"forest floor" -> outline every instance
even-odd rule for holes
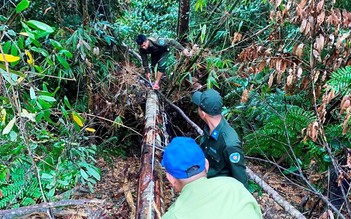
[[[139,164],[139,157],[128,157],[126,158],[117,158],[108,164],[103,158],[100,158],[98,162],[102,170],[102,180],[95,186],[95,193],[82,196],[76,198],[87,198],[91,199],[95,198],[105,200],[105,218],[123,218],[127,219],[132,217],[133,211],[136,201]],[[283,177],[273,171],[265,175],[264,174],[267,169],[266,167],[254,165],[248,162],[248,167],[261,177],[282,196],[295,207],[298,208],[304,201],[308,195],[307,193],[288,181]],[[261,210],[265,219],[283,219],[294,218],[278,204],[266,193],[258,188],[258,191],[253,193],[261,208]],[[164,188],[164,202],[166,208],[177,198],[173,195],[166,179],[163,179],[167,188]],[[306,206],[306,209],[313,207],[312,204],[317,202],[310,200]],[[305,213],[306,218],[319,218],[318,216],[308,215],[307,210]]]

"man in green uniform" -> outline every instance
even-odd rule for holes
[[[164,152],[162,163],[166,170],[166,176],[172,186],[176,192],[180,192],[179,196],[175,202],[171,205],[166,213],[162,217],[162,219],[245,219],[262,219],[261,209],[254,198],[242,183],[231,177],[217,177],[209,179],[205,176],[208,169],[208,163],[203,152],[194,139],[187,137],[175,137],[167,147]]]
[[[219,176],[229,176],[233,177],[242,183],[248,188],[246,169],[244,162],[244,157],[241,145],[241,142],[236,132],[222,116],[221,114],[222,106],[222,98],[218,92],[212,89],[210,89],[203,92],[198,91],[193,94],[192,100],[198,107],[198,113],[201,119],[205,121],[204,134],[201,139],[200,142],[201,147],[205,154],[209,162],[209,167],[208,178]]]
[[[146,73],[146,78],[150,78],[150,72],[148,64],[148,59],[147,54],[151,54],[151,66],[152,70],[157,69],[156,79],[152,89],[159,90],[159,83],[162,77],[166,70],[167,66],[167,59],[169,51],[169,46],[172,46],[183,53],[186,56],[190,56],[189,51],[176,41],[174,39],[160,38],[154,38],[152,37],[146,38],[146,36],[142,34],[137,36],[136,41],[139,46],[139,51],[141,56],[143,67]]]

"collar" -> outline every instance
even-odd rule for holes
[[[212,132],[213,133],[209,134],[209,127],[206,123],[205,129],[204,127],[204,132],[207,136],[211,136],[213,139],[217,140],[220,132],[222,129],[224,125],[225,121],[223,117],[222,117],[220,122],[217,126]]]

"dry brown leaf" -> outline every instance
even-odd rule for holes
[[[351,169],[351,150],[349,149],[347,149],[347,160],[346,164],[349,169]],[[1,195],[0,197],[1,199]]]
[[[307,22],[304,32],[304,36],[305,34],[306,36],[310,33],[311,29],[311,23],[309,22]]]
[[[319,218],[320,219],[334,219],[333,212],[330,210],[328,210],[324,212]]]
[[[325,20],[325,11],[322,11],[317,17],[317,26],[320,26]]]
[[[296,49],[295,53],[298,58],[301,59],[303,53],[303,49],[304,45],[302,42],[301,45],[300,43]]]
[[[300,27],[300,31],[302,34],[305,30],[307,25],[307,19],[303,19],[303,21],[301,23]]]
[[[243,103],[247,102],[248,98],[248,95],[249,93],[247,89],[245,89],[242,94],[241,99],[241,103]]]
[[[305,6],[307,2],[307,0],[302,0],[298,5],[299,8],[303,9]]]
[[[261,61],[261,62],[258,67],[257,71],[260,72],[263,70],[266,65],[266,62],[265,61]]]
[[[318,59],[319,62],[321,62],[321,60],[319,52],[317,50],[313,49],[312,51],[313,55],[316,59]]]
[[[298,67],[297,74],[297,78],[299,78],[300,79],[302,75],[303,71],[301,67]]]
[[[343,130],[342,134],[345,135],[347,132],[349,128],[348,123],[348,122],[350,118],[350,114],[348,113],[345,117],[343,123],[342,128],[343,126]]]
[[[287,62],[284,60],[282,60],[281,65],[281,71],[284,72],[285,72],[287,66]]]
[[[317,13],[318,13],[323,9],[324,5],[324,0],[323,0],[319,2],[318,3],[316,9]]]
[[[275,66],[277,71],[280,72],[281,72],[281,68],[282,60],[280,59],[279,58],[276,62],[276,66]]]
[[[336,48],[339,49],[340,49],[341,45],[341,44],[346,38],[350,36],[350,32],[343,34],[342,36],[338,38],[336,45]]]
[[[269,88],[272,86],[274,78],[274,74],[272,73],[269,78],[268,85]]]
[[[235,32],[232,40],[231,45],[235,45],[234,44],[242,39],[242,34],[238,33],[240,32]]]
[[[316,42],[314,46],[316,50],[320,53],[322,50],[324,46],[325,40],[324,36],[322,35],[320,35],[320,36],[316,38]]]
[[[270,16],[269,17],[271,21],[273,21],[275,17],[275,12],[273,9],[270,13]]]
[[[275,5],[276,9],[277,8],[281,5],[282,0],[276,0]]]
[[[292,84],[294,77],[294,76],[290,74],[287,78],[287,82],[286,85],[289,86]]]

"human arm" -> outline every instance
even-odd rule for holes
[[[169,38],[170,39],[165,38],[161,39],[164,40],[165,44],[168,45],[172,46],[178,50],[178,51],[184,53],[182,54],[189,57],[190,55],[191,57],[191,55],[187,48],[183,47],[180,43],[173,39]]]
[[[140,55],[142,60],[142,64],[145,72],[145,77],[148,78],[150,77],[150,71],[148,62],[147,55],[144,51],[140,50],[138,51],[140,51]]]
[[[230,147],[226,147],[223,153],[224,153],[224,157],[225,161],[228,166],[232,176],[239,181],[244,184],[245,187],[248,188],[248,181],[246,172],[246,168],[244,162],[244,157],[243,152],[241,146],[228,146]]]

